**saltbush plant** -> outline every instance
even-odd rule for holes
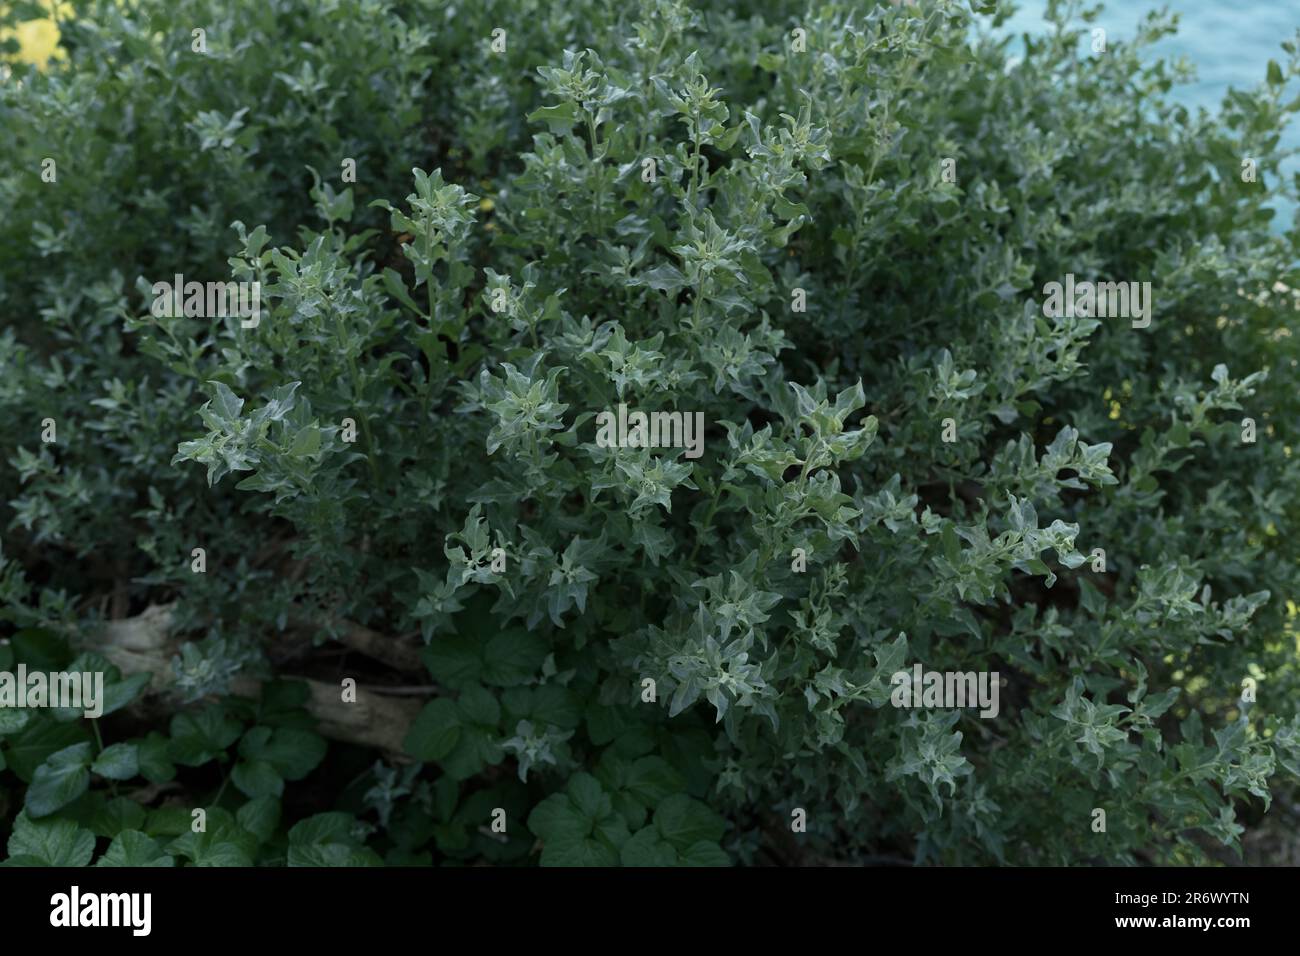
[[[1174,23],[1161,14],[1095,48],[1105,13],[1054,2],[1043,34],[1012,41],[993,32],[1006,4],[915,3],[452,0],[74,0],[59,17],[60,57],[37,69],[6,48],[0,97],[0,502],[0,668],[104,673],[104,713],[0,708],[0,828],[11,865],[730,864],[856,862],[936,864],[1174,864],[1232,860],[1294,797],[1300,752],[1293,596],[1297,593],[1296,235],[1274,227],[1271,200],[1294,192],[1277,171],[1300,61],[1294,40],[1214,116],[1175,105],[1168,92],[1187,72],[1147,51]],[[1066,278],[1151,283],[1151,321],[1045,310],[1044,285]],[[158,314],[155,286],[174,277],[259,284],[260,318]],[[998,707],[898,706],[896,674],[915,668],[991,676]],[[696,447],[621,447],[608,441],[635,412],[679,413]],[[20,2],[6,26],[41,13]]]

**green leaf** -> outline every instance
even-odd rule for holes
[[[339,812],[327,812],[315,815],[299,822],[292,827],[288,834],[290,844],[297,846],[336,842],[347,843],[356,842],[352,834],[357,821],[350,814]]]
[[[482,770],[485,766],[497,763],[502,759],[502,751],[495,731],[489,732],[476,725],[462,724],[460,735],[452,751],[440,761],[444,771],[458,780],[467,779]]]
[[[186,857],[194,866],[215,867],[230,867],[251,866],[257,849],[257,839],[241,827],[229,812],[219,807],[209,807],[206,814],[206,831],[193,833],[192,825],[168,845],[167,851],[172,854]]]
[[[251,798],[267,797],[278,798],[284,794],[284,780],[274,765],[266,761],[258,760],[241,760],[231,771],[231,781],[243,793]]]
[[[185,766],[199,766],[218,757],[239,738],[242,727],[239,721],[228,715],[224,709],[217,704],[196,713],[180,713],[172,719],[170,729],[172,738],[170,756],[175,762]]]
[[[289,832],[289,847],[288,862],[290,866],[345,867],[382,865],[382,859],[370,849],[365,848],[354,833],[356,821],[351,815],[339,812],[330,812],[313,816],[296,824]]]
[[[652,807],[674,794],[681,793],[686,787],[685,779],[666,761],[656,756],[646,756],[634,761],[628,771],[624,787],[646,805]]]
[[[440,760],[452,751],[460,737],[460,716],[456,704],[445,698],[438,698],[426,704],[411,726],[404,740],[403,747],[407,753],[419,760],[428,762]]]
[[[175,867],[175,859],[163,851],[157,841],[145,834],[136,830],[125,830],[114,837],[109,847],[100,859],[95,863],[95,867]]]
[[[703,840],[692,845],[681,853],[681,864],[688,866],[711,867],[727,867],[731,865],[731,861],[727,855],[717,843]]]
[[[145,825],[147,815],[144,809],[135,801],[127,797],[116,797],[101,802],[84,822],[96,835],[111,839],[123,831],[142,829]]]
[[[465,722],[496,728],[500,719],[500,707],[495,696],[491,692],[479,685],[472,685],[465,688],[457,702],[458,712]]]
[[[94,853],[95,839],[92,833],[67,820],[32,821],[24,810],[15,819],[7,848],[11,865],[18,856],[24,859],[24,865],[60,867],[83,867],[89,864]]]
[[[169,758],[169,739],[156,731],[136,743],[140,774],[152,783],[162,783],[172,780],[176,775],[176,768]]]
[[[242,757],[251,762],[264,762],[273,768],[284,780],[295,781],[304,778],[316,768],[324,758],[328,747],[323,737],[311,731],[292,727],[255,727],[246,733],[240,745],[239,752]]]
[[[619,854],[611,847],[600,841],[592,839],[563,839],[549,842],[544,845],[539,864],[545,867],[610,867],[619,865]]]
[[[135,701],[145,690],[151,682],[151,675],[147,673],[138,673],[117,681],[107,682],[104,688],[101,718],[117,712]]]
[[[544,840],[576,840],[586,836],[591,830],[591,822],[577,810],[566,794],[552,794],[537,805],[529,815],[527,823],[529,830],[538,837]]]
[[[81,796],[89,787],[90,777],[88,767],[92,758],[92,749],[90,743],[80,743],[66,748],[51,755],[37,770],[25,798],[26,811],[33,817],[48,816]]]
[[[715,844],[720,841],[725,830],[725,823],[710,807],[684,794],[676,794],[663,801],[654,812],[654,822],[664,839],[680,851],[685,851],[701,841]]]
[[[180,806],[163,806],[148,812],[146,825],[143,829],[152,836],[178,836],[190,831],[193,819],[191,810]]]
[[[291,846],[288,851],[288,867],[362,867],[383,866],[383,860],[378,854],[368,848],[335,843],[304,846]]]
[[[236,818],[239,825],[262,842],[269,841],[279,824],[281,815],[281,806],[280,801],[271,797],[253,798],[237,811]]]
[[[483,669],[483,664],[479,645],[470,636],[455,634],[438,635],[422,652],[423,659],[432,677],[441,684],[451,689],[458,689],[480,679]]]
[[[545,122],[552,133],[564,133],[574,126],[577,118],[574,104],[569,101],[552,106],[542,107],[529,114],[526,119],[530,122]]]
[[[586,819],[593,822],[602,818],[610,813],[612,808],[609,796],[605,793],[599,781],[593,775],[580,771],[571,777],[566,788],[569,797],[576,811]]]
[[[317,454],[321,447],[321,432],[318,426],[314,423],[300,429],[296,434],[289,452],[290,457],[309,457]]]
[[[112,780],[126,780],[136,776],[139,771],[138,751],[135,744],[127,743],[118,743],[108,746],[93,763],[91,769],[95,773]]]
[[[67,723],[38,719],[32,721],[16,735],[9,738],[7,742],[10,767],[20,779],[30,783],[38,769],[51,755],[70,746],[88,740],[89,735],[84,726],[85,722]]]
[[[624,867],[668,867],[678,865],[679,860],[678,855],[672,846],[664,842],[657,828],[652,825],[639,831],[624,843],[620,851],[620,861]]]
[[[384,268],[382,275],[382,279],[385,289],[396,299],[417,315],[423,316],[425,314],[411,297],[399,273],[390,268]]]
[[[548,645],[540,636],[523,630],[506,630],[489,639],[483,656],[484,664],[481,678],[485,683],[503,687],[520,685],[536,677],[548,652]]]
[[[211,409],[221,422],[237,421],[245,401],[240,398],[226,385],[219,381],[210,381],[207,383],[213,387],[213,397],[211,401]]]

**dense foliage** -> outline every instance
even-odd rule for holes
[[[0,830],[13,864],[700,864],[901,860],[923,864],[1208,862],[1277,815],[1300,775],[1300,679],[1287,599],[1297,594],[1296,365],[1294,235],[1270,229],[1282,127],[1300,64],[1294,44],[1216,115],[1193,115],[1167,98],[1181,71],[1145,51],[1171,24],[1152,17],[1135,38],[1090,51],[1091,23],[1059,3],[1048,31],[1015,52],[964,4],[486,0],[76,0],[60,26],[62,56],[38,70],[9,50],[0,99],[0,473],[0,669],[107,670],[106,714],[0,709]],[[1067,275],[1152,283],[1153,321],[1044,315],[1042,287]],[[891,675],[914,666],[1000,675],[1000,712],[891,706]],[[155,315],[151,284],[174,276],[261,282],[261,321]],[[619,407],[704,414],[703,450],[603,447],[596,417]],[[350,681],[410,708],[396,749],[325,722],[317,689]],[[112,642],[164,606],[176,653],[151,664]],[[339,642],[350,628],[371,636],[369,655]]]

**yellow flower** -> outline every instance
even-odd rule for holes
[[[59,46],[60,32],[55,20],[52,16],[46,18],[21,22],[16,27],[0,29],[0,42],[12,38],[18,41],[20,48],[17,58],[20,62],[43,66],[50,58],[61,59],[66,55]],[[58,8],[58,16],[66,18],[71,15],[71,8],[65,3]],[[8,4],[0,4],[1,8]]]

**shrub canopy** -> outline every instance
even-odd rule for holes
[[[252,0],[78,0],[60,27],[63,56],[38,70],[10,55],[0,95],[0,445],[4,450],[0,668],[106,671],[106,715],[0,709],[0,816],[12,863],[297,864],[520,862],[639,865],[902,860],[926,864],[1204,863],[1235,847],[1300,773],[1297,648],[1288,599],[1297,593],[1295,236],[1269,228],[1298,52],[1292,42],[1254,90],[1231,92],[1218,115],[1193,114],[1168,98],[1181,72],[1144,50],[1172,27],[1162,16],[1092,54],[1089,24],[1052,5],[1049,29],[1016,52],[955,1],[908,5],[487,0],[474,3]],[[1151,283],[1151,321],[1044,313],[1044,285],[1066,279]],[[157,314],[154,283],[187,280],[260,283],[261,320]],[[916,667],[997,679],[999,709],[894,706],[895,673]],[[618,408],[703,415],[703,449],[610,447],[596,433]]]

